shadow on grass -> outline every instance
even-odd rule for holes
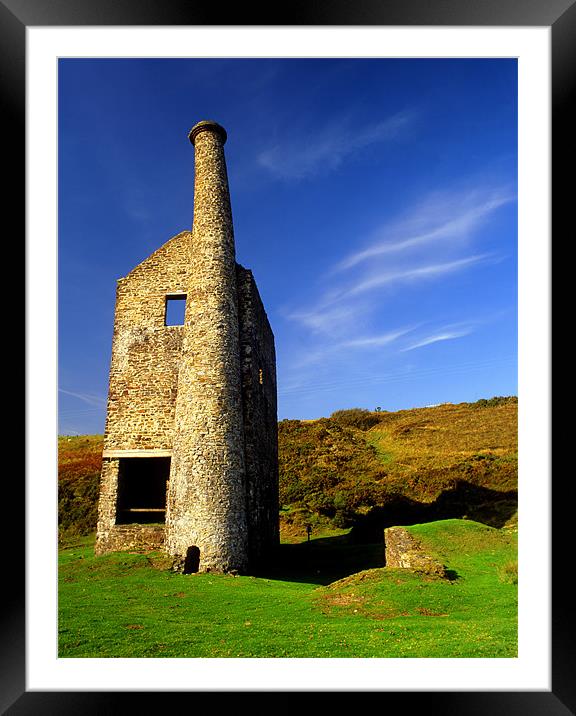
[[[372,543],[383,540],[383,533],[385,528],[398,525],[405,526],[441,520],[467,518],[495,528],[502,528],[517,511],[517,491],[500,492],[470,483],[464,480],[457,480],[452,487],[443,491],[436,500],[430,503],[419,502],[402,495],[392,495],[385,506],[374,507],[365,515],[355,520],[350,536],[356,543]]]
[[[321,538],[297,544],[281,544],[270,561],[255,571],[254,576],[261,578],[321,585],[326,585],[361,571],[385,566],[384,543],[359,544],[354,541],[353,535],[347,534],[333,537]],[[447,580],[453,582],[459,579],[460,575],[454,570],[449,569],[444,575]]]
[[[269,561],[256,572],[256,576],[266,578],[325,585],[363,570],[385,566],[384,541],[384,528],[399,525],[404,526],[455,518],[468,518],[500,529],[517,511],[517,491],[501,492],[482,487],[463,480],[457,480],[451,488],[444,490],[434,502],[422,503],[401,495],[392,495],[385,506],[375,507],[367,514],[356,519],[350,532],[344,535],[316,539],[298,544],[281,544]],[[453,572],[446,575],[451,582],[457,579],[458,575]]]
[[[268,579],[326,585],[360,571],[384,566],[384,553],[383,544],[358,544],[353,542],[348,534],[315,539],[297,544],[281,544],[270,559],[255,572],[255,576]]]

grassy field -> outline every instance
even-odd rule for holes
[[[180,575],[170,572],[163,555],[118,553],[94,558],[92,537],[68,538],[61,549],[59,575],[59,657],[516,657],[517,649],[516,531],[509,529],[496,529],[469,520],[447,520],[409,527],[430,554],[437,556],[450,570],[451,580],[433,578],[400,569],[384,568],[383,544],[356,545],[345,530],[333,530],[308,542],[283,542],[272,568],[254,577],[207,574]]]

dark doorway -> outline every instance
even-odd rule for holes
[[[200,549],[196,546],[190,546],[187,550],[184,566],[183,573],[186,574],[190,574],[198,572],[200,563]]]
[[[119,462],[117,511],[116,524],[123,524],[139,523],[144,524],[165,522],[166,496],[167,483],[170,471],[170,457],[144,458],[137,458],[121,458]]]

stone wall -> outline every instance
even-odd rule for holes
[[[119,459],[115,459],[103,458],[100,482],[98,512],[97,535],[95,550],[96,555],[101,554],[112,549],[109,545],[113,543],[111,536],[116,520],[116,512],[118,485]]]
[[[104,450],[172,449],[174,418],[178,373],[181,356],[183,326],[165,326],[166,295],[186,292],[190,279],[189,248],[191,232],[182,232],[166,243],[125,277],[118,280],[104,445]]]
[[[385,567],[403,568],[433,576],[444,578],[448,575],[445,566],[435,558],[425,552],[420,542],[405,527],[392,527],[384,529],[385,558]]]
[[[151,548],[158,548],[158,529],[151,531],[143,525],[134,526],[137,537],[133,537],[125,524],[120,531],[116,524],[119,469],[119,457],[126,451],[145,451],[152,456],[156,450],[170,454],[172,447],[176,396],[182,341],[182,326],[165,326],[166,295],[185,293],[190,274],[188,256],[191,232],[185,231],[172,238],[117,283],[115,314],[104,443],[104,453],[101,477],[96,546],[96,554],[118,549],[133,549],[136,542],[142,546],[145,534],[151,533]],[[161,529],[163,542],[165,529]]]
[[[279,542],[277,399],[275,347],[273,334],[251,271],[237,265],[237,279],[239,302],[241,354],[247,484],[249,546],[250,562],[256,562],[265,557],[267,552]]]

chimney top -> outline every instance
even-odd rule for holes
[[[219,134],[222,140],[222,144],[226,143],[227,135],[226,130],[216,122],[212,120],[202,120],[195,125],[190,131],[188,137],[194,146],[196,137],[201,131],[211,131]]]

